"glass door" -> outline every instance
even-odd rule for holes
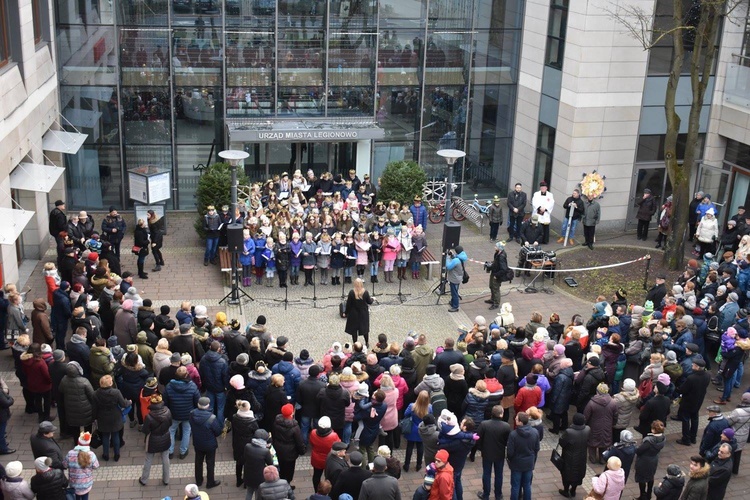
[[[631,228],[637,225],[637,221],[636,217],[637,209],[635,205],[636,200],[641,198],[643,192],[646,188],[650,189],[659,207],[672,192],[671,184],[668,180],[666,169],[663,164],[637,165],[634,175],[634,181],[632,184],[630,200],[626,225]],[[656,218],[654,217],[651,222],[656,225]]]
[[[733,198],[731,205],[727,210],[729,178],[731,173],[728,169],[718,168],[705,164],[701,164],[700,167],[698,187],[696,191],[700,191],[710,195],[712,201],[719,211],[717,218],[721,226],[732,214],[736,213],[736,207],[745,203],[745,196],[742,192],[742,198],[735,206]],[[735,179],[735,188],[740,177],[748,178],[742,175],[738,174]]]

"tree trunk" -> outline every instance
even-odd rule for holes
[[[676,153],[677,138],[680,130],[680,120],[675,111],[676,89],[684,59],[683,30],[674,30],[673,37],[675,56],[670,73],[665,101],[665,109],[667,120],[667,132],[665,140],[665,163],[673,191],[673,211],[664,256],[665,265],[672,270],[680,270],[684,259],[686,235],[689,216],[689,205],[691,201],[690,182],[694,164],[699,132],[700,116],[716,51],[716,36],[725,2],[704,2],[701,7],[699,24],[695,27],[695,41],[690,63],[690,77],[692,97],[683,163],[679,164]],[[674,27],[683,26],[682,0],[674,0]]]

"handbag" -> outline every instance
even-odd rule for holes
[[[407,416],[409,417],[404,417],[399,423],[399,427],[402,435],[406,435],[411,433],[412,425],[412,420],[411,416]]]
[[[470,277],[465,268],[464,262],[462,261],[461,263],[463,271],[462,282],[462,284],[465,284],[469,282]]]
[[[91,449],[95,449],[99,448],[102,444],[102,438],[97,425],[97,428],[93,428],[91,434],[91,438],[90,447]]]
[[[142,248],[138,246],[134,245],[133,244],[132,250],[131,248],[132,253],[138,255],[140,252]]]
[[[650,394],[653,390],[653,383],[650,377],[641,382],[638,388],[639,396],[643,399]]]
[[[558,446],[552,450],[550,460],[555,467],[560,471],[562,472],[563,466],[563,460],[561,455],[559,451],[558,453],[559,443]]]

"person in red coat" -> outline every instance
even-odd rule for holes
[[[452,467],[449,463],[449,453],[445,450],[441,449],[436,453],[434,465],[436,470],[435,479],[429,496],[429,500],[452,500],[454,497],[454,472]]]
[[[314,491],[317,491],[318,485],[324,471],[327,457],[332,449],[334,443],[340,441],[339,437],[331,428],[331,422],[329,417],[323,416],[318,421],[317,428],[310,433],[309,440],[311,448],[311,464],[314,470],[312,481],[313,483]]]
[[[43,358],[40,343],[32,343],[27,352],[22,354],[20,358],[21,359],[22,369],[26,377],[27,385],[27,389],[32,393],[34,405],[38,413],[39,422],[50,420],[50,410],[52,383],[47,364]]]
[[[537,386],[537,375],[533,374],[526,375],[526,385],[518,390],[515,399],[514,407],[516,415],[517,413],[524,412],[529,408],[533,406],[537,406],[541,403],[542,393],[541,388]]]

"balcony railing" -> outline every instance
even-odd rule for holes
[[[737,55],[735,53],[734,57],[735,61],[728,66],[724,89],[724,100],[738,106],[741,106],[750,109],[750,57]]]

